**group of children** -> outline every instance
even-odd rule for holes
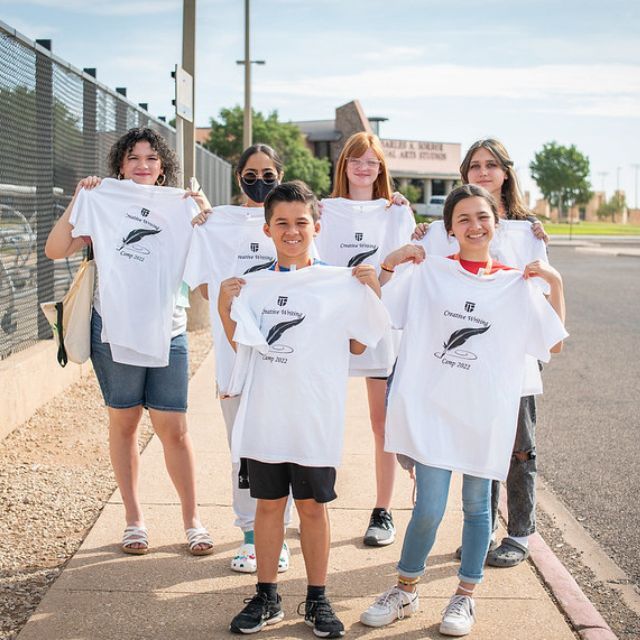
[[[537,364],[561,349],[565,334],[562,278],[544,259],[544,231],[522,206],[511,160],[496,140],[481,141],[470,150],[462,166],[463,183],[446,198],[442,227],[416,227],[405,198],[393,193],[380,142],[371,134],[359,133],[347,140],[337,164],[333,195],[320,203],[302,181],[282,182],[284,170],[272,148],[257,144],[243,152],[236,170],[237,183],[247,198],[244,206],[201,207],[184,262],[184,280],[211,300],[217,384],[232,457],[233,506],[244,541],[230,564],[233,570],[257,574],[256,593],[230,623],[230,631],[249,635],[284,618],[277,586],[277,573],[288,570],[290,559],[284,535],[293,501],[299,514],[301,543],[308,584],[302,615],[317,637],[336,638],[346,632],[325,593],[330,544],[327,504],[336,498],[335,483],[342,452],[347,376],[365,376],[375,443],[376,501],[363,542],[376,547],[393,543],[396,534],[390,507],[397,458],[416,477],[416,498],[398,565],[398,581],[361,614],[361,623],[378,628],[418,611],[417,587],[445,510],[452,471],[463,473],[463,522],[459,585],[443,615],[440,633],[456,636],[468,634],[475,620],[474,587],[481,582],[496,518],[492,513],[492,486],[512,476],[512,468],[522,466],[527,480],[535,480],[534,394],[542,391]],[[492,551],[505,567],[526,559],[535,498],[530,489],[527,525],[509,517],[509,537]],[[427,248],[439,232],[453,249],[438,255]],[[518,254],[517,265],[504,259]]]

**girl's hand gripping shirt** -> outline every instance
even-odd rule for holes
[[[457,261],[430,255],[424,263],[406,270],[383,287],[383,298],[392,318],[393,326],[403,329],[402,341],[388,403],[385,450],[406,455],[426,465],[457,471],[479,477],[506,480],[515,435],[525,355],[547,362],[550,357],[550,348],[568,336],[561,321],[540,290],[514,270],[500,270],[489,276],[477,276],[466,271]]]
[[[315,242],[321,260],[331,265],[353,267],[359,264],[372,264],[379,272],[379,265],[387,254],[408,242],[415,227],[415,220],[409,207],[394,205],[387,208],[387,201],[383,199],[368,201],[357,201],[346,198],[332,198],[322,200],[321,230]],[[362,356],[352,356],[349,375],[375,377],[388,376],[394,363],[400,338],[400,332],[390,330],[380,343],[376,349],[367,350]]]
[[[227,389],[234,361],[235,354],[226,337],[220,319],[217,306],[220,285],[223,280],[232,277],[243,277],[250,273],[270,268],[276,262],[276,253],[272,240],[264,234],[264,209],[260,207],[246,207],[227,205],[214,208],[206,223],[196,227],[187,259],[184,279],[193,290],[200,284],[208,284],[211,323],[216,359],[216,379],[220,389]]]
[[[124,364],[152,367],[168,366],[173,312],[179,295],[187,252],[192,234],[191,220],[198,210],[193,199],[183,199],[184,191],[176,188],[139,185],[129,180],[104,179],[94,190],[80,190],[70,217],[73,237],[91,236],[98,273],[98,287],[103,324],[102,341],[110,343],[113,360]]]
[[[350,354],[349,341],[353,339],[373,348],[391,324],[385,308],[372,290],[353,277],[350,269],[322,266],[311,266],[297,271],[252,273],[245,276],[247,283],[233,303],[231,317],[237,324],[234,339],[238,345],[237,365],[242,366],[243,345],[250,348],[250,360],[232,436],[232,455],[234,459],[249,458],[271,463],[289,462],[307,466],[339,466],[342,454],[345,401]]]

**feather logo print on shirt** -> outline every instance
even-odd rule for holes
[[[477,328],[467,327],[453,332],[449,338],[443,345],[444,350],[440,353],[433,353],[437,358],[441,359],[450,352],[452,356],[456,356],[463,359],[475,360],[477,357],[473,352],[457,349],[468,341],[471,337],[482,334],[489,330],[491,325]]]
[[[288,330],[300,324],[305,318],[304,315],[300,317],[293,320],[283,322],[275,324],[269,331],[267,335],[266,340],[267,344],[271,346]]]
[[[246,274],[263,270],[271,268],[276,262],[276,259],[271,260],[271,261],[253,266],[247,269],[244,273],[245,274]]]
[[[373,255],[378,251],[378,247],[376,245],[374,248],[368,251],[357,254],[353,256],[349,261],[347,265],[349,267],[360,265],[364,260]]]
[[[116,250],[121,251],[125,246],[129,246],[137,243],[146,236],[150,235],[154,235],[160,233],[161,229],[132,229],[125,238],[122,239],[122,245]],[[145,253],[150,253],[145,249],[138,249],[138,251]]]

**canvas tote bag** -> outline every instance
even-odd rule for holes
[[[62,301],[41,303],[41,308],[52,329],[58,346],[57,357],[58,362],[63,368],[69,361],[80,364],[88,360],[90,355],[91,339],[91,318],[95,281],[96,267],[93,254],[93,248],[89,244],[87,256],[82,262],[76,274],[68,291]]]

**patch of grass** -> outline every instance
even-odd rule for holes
[[[572,235],[596,235],[619,236],[633,236],[640,235],[640,225],[616,224],[604,222],[580,222],[572,225]],[[569,223],[545,223],[544,228],[549,235],[569,235],[570,227]]]

